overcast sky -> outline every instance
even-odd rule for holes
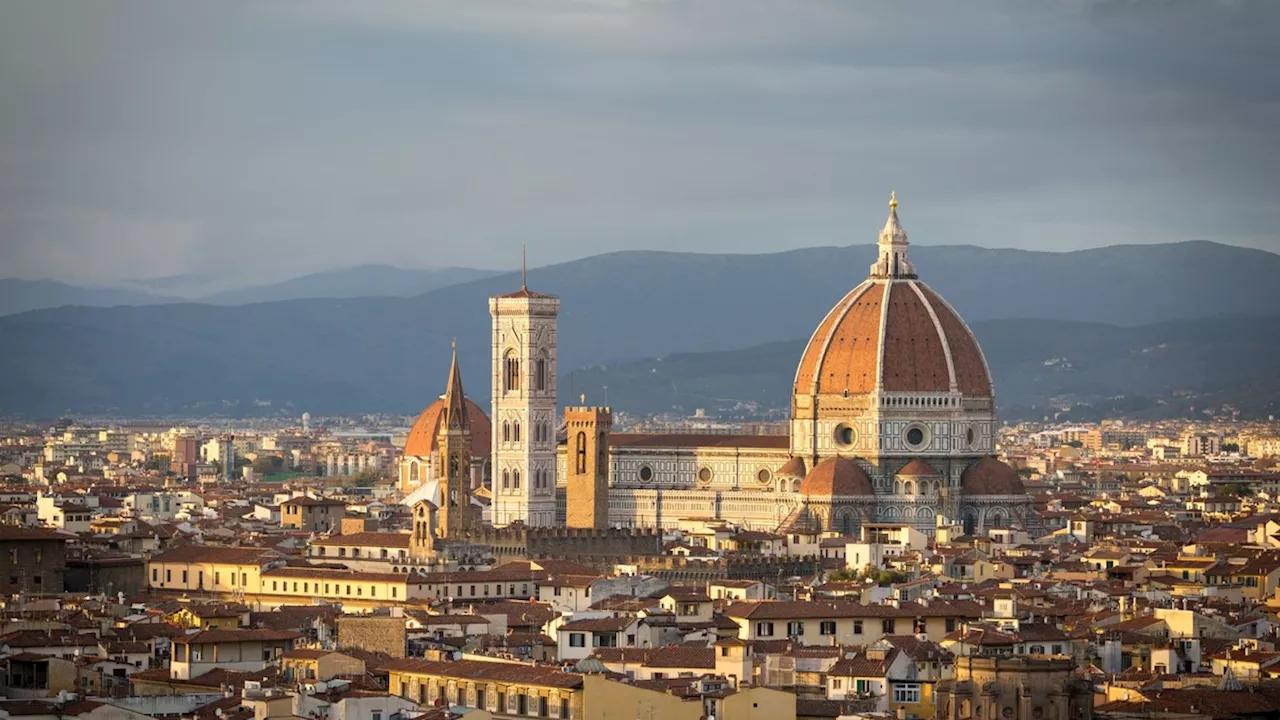
[[[874,242],[890,189],[899,192],[903,222],[915,243],[1063,250],[1119,243],[1207,239],[1280,251],[1280,2],[1266,0],[367,0],[301,2],[0,0],[0,276],[113,280],[184,273],[286,275],[349,265],[516,267],[522,242],[535,265],[620,249],[771,252],[806,246]]]

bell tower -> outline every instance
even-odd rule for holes
[[[411,507],[413,531],[411,535],[410,552],[411,558],[418,563],[435,559],[435,536],[436,514],[437,508],[430,502],[426,500],[420,500]]]
[[[567,436],[566,481],[566,518],[568,527],[602,529],[609,527],[608,511],[609,473],[610,469],[609,432],[611,428],[611,411],[606,407],[575,407],[565,409],[565,421]]]
[[[439,480],[438,533],[443,537],[449,537],[472,526],[471,486],[470,477],[472,435],[457,357],[455,341],[448,383],[437,433],[436,476]]]
[[[556,419],[557,409],[556,376],[558,297],[529,291],[524,271],[520,291],[490,297],[489,306],[492,322],[492,524],[499,527],[521,522],[531,526],[552,526],[556,524]]]

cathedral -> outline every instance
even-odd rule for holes
[[[673,528],[683,519],[720,520],[755,530],[855,533],[865,523],[909,524],[930,535],[941,520],[961,522],[969,532],[1000,526],[1036,524],[1030,501],[1016,471],[995,457],[995,405],[990,371],[974,335],[949,303],[916,276],[894,196],[878,241],[878,256],[864,280],[851,289],[819,322],[798,362],[791,399],[789,436],[614,433],[609,408],[569,407],[558,417],[556,352],[559,299],[527,288],[490,298],[492,371],[489,415],[463,394],[455,356],[446,394],[423,411],[410,431],[400,465],[399,485],[407,504],[488,498],[484,516],[493,526]],[[478,509],[453,512],[455,526],[481,523]]]

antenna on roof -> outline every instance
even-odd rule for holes
[[[522,290],[527,290],[527,246],[522,243]]]

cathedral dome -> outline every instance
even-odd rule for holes
[[[950,305],[928,286],[917,279],[913,267],[907,260],[907,238],[899,223],[894,198],[888,220],[880,236],[880,259],[871,269],[870,276],[835,305],[818,326],[804,352],[795,377],[794,392],[797,396],[860,394],[878,391],[947,393],[956,391],[966,396],[991,397],[992,385],[985,359],[972,332]]]
[[[801,495],[813,497],[854,496],[872,496],[874,493],[870,479],[866,472],[854,462],[845,458],[837,456],[822,460],[805,476],[800,488]]]
[[[966,495],[1025,495],[1026,491],[1021,478],[1014,469],[1005,463],[993,457],[984,457],[966,469],[961,476],[962,493]]]
[[[403,452],[403,456],[408,457],[415,456],[419,457],[433,455],[437,449],[437,438],[441,417],[445,408],[445,399],[441,397],[429,405],[418,417],[409,432]],[[469,422],[472,435],[471,443],[472,455],[488,455],[491,447],[491,424],[485,411],[469,399],[465,399],[467,410],[466,416]]]

